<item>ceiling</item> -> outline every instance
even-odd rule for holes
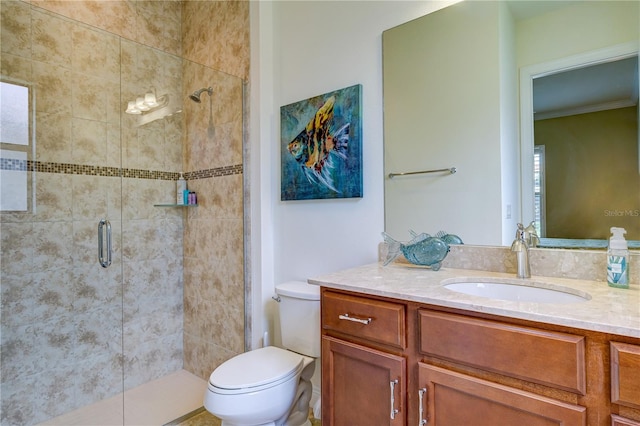
[[[534,79],[533,86],[533,107],[536,120],[638,105],[638,56],[627,58],[584,67],[554,74]]]

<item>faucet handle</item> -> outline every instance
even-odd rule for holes
[[[515,235],[515,238],[510,249],[514,252],[519,252],[528,250],[529,247],[526,238],[526,232],[523,225],[520,223],[518,223],[518,228]]]

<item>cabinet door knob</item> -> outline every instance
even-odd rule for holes
[[[397,378],[396,380],[394,380],[390,381],[390,404],[391,406],[390,417],[393,421],[395,418],[395,416],[398,412],[398,410],[394,408],[395,406],[395,394],[394,389],[395,391],[395,386],[398,382]]]
[[[429,420],[425,417],[424,412],[423,401],[424,397],[427,393],[427,388],[423,388],[419,390],[419,422],[418,426],[423,426],[427,424]]]
[[[338,316],[340,320],[347,320],[349,321],[361,323],[367,325],[371,323],[372,319],[373,318],[369,318],[363,319],[349,316],[349,314],[342,314]]]

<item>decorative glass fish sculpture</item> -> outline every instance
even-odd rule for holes
[[[384,232],[382,233],[383,237],[389,248],[387,258],[384,263],[384,267],[394,260],[402,254],[410,262],[417,265],[428,266],[435,271],[439,270],[442,262],[450,250],[449,244],[462,244],[462,240],[458,236],[451,234],[447,234],[441,231],[436,238],[425,233],[417,234],[411,230],[410,232],[414,238],[405,244],[394,239]]]
[[[449,234],[443,231],[439,231],[436,235],[436,237],[440,238],[448,244],[450,245],[453,244],[463,244],[463,243],[462,239],[458,236],[454,234]],[[410,232],[415,236],[415,232],[411,231]]]

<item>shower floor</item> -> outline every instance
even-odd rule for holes
[[[184,370],[174,373],[124,392],[124,426],[156,426],[171,423],[184,416],[202,409],[204,395],[207,385],[206,381]],[[123,424],[123,398],[121,394],[60,416],[40,424],[40,426],[88,426],[111,426]]]

